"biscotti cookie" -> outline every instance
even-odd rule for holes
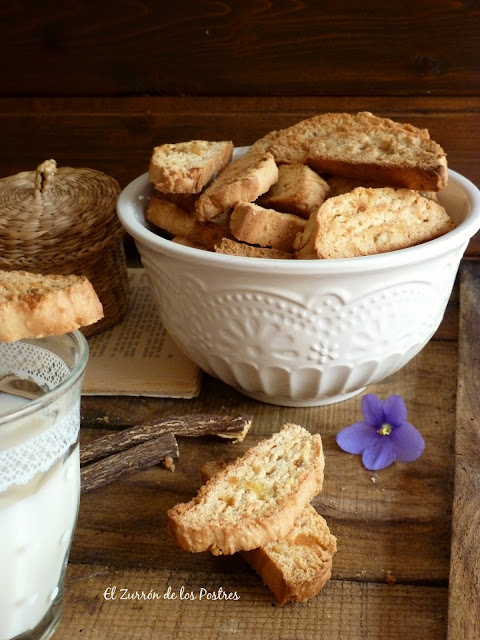
[[[253,145],[252,149],[267,151],[273,155],[277,164],[297,162],[307,164],[317,172],[376,182],[387,185],[394,185],[422,191],[437,191],[446,185],[448,177],[446,155],[441,146],[431,140],[427,130],[375,116],[368,111],[355,114],[339,113],[326,113],[300,122],[286,129],[271,133]]]
[[[441,236],[454,228],[453,222],[441,205],[421,196],[413,190],[385,188],[373,189],[359,187],[348,193],[327,199],[310,221],[303,233],[299,234],[295,240],[295,245],[297,258],[309,259],[314,256],[320,258],[344,258],[378,254],[413,246]]]
[[[194,214],[185,211],[173,203],[154,195],[151,199],[146,212],[146,219],[150,222],[173,236],[179,236],[189,241],[203,245],[209,249],[213,249],[215,244],[219,242],[223,237],[230,235],[229,228],[212,223],[202,223],[198,221]]]
[[[358,187],[378,188],[387,187],[387,186],[392,187],[392,185],[376,183],[375,182],[337,176],[331,176],[327,181],[329,187],[328,196],[326,197],[334,197],[349,192]],[[431,191],[419,191],[419,195],[430,199],[436,202],[438,202],[437,192]]]
[[[233,152],[233,143],[229,141],[216,142],[201,140],[193,140],[187,142],[168,144],[155,147],[150,160],[149,175],[150,180],[158,191],[174,193],[199,193],[212,177],[230,162]]]
[[[321,491],[323,483],[324,459],[320,434],[311,435],[306,429],[294,424],[287,424],[277,433],[258,444],[200,488],[197,496],[188,503],[179,504],[168,511],[169,529],[176,543],[183,549],[194,552],[209,550],[216,555],[234,553],[240,550],[250,550],[284,537],[293,526],[296,519],[314,496]]]
[[[230,228],[233,235],[236,239],[246,243],[259,245],[263,247],[269,247],[289,253],[293,251],[294,240],[297,234],[305,228],[306,220],[293,214],[281,213],[273,209],[267,209],[253,203],[245,203],[241,202],[236,205],[232,212],[230,219]]]
[[[427,190],[438,191],[447,184],[448,177],[446,155],[439,145],[424,135],[415,133],[396,123],[367,114],[358,114],[354,116],[334,117],[332,113],[331,122],[324,123],[329,136],[317,136],[309,145],[307,163],[316,171],[400,186],[415,190]]]
[[[214,248],[215,252],[230,255],[249,257],[254,257],[272,259],[293,259],[293,254],[274,249],[254,246],[244,243],[238,242],[229,238],[223,238],[220,242],[216,244]]]
[[[250,202],[256,200],[261,194],[265,193],[278,178],[278,169],[272,155],[268,153],[264,154],[248,154],[230,163],[201,195],[196,204],[196,210],[199,220],[204,221],[213,218],[235,206],[239,202]]]
[[[265,584],[273,593],[278,602],[283,605],[289,602],[304,602],[317,595],[331,577],[332,560],[337,548],[335,536],[331,534],[326,521],[311,505],[307,505],[298,517],[289,533],[279,541],[268,543],[254,550],[240,552],[242,556],[260,576]],[[226,468],[226,463],[215,461],[202,466],[202,478],[204,482]]]
[[[324,518],[318,514],[311,505],[307,505],[298,517],[289,533],[279,541],[268,543],[257,549],[240,552],[248,563],[259,574],[281,604],[289,602],[304,602],[317,595],[331,577],[332,559],[336,551],[336,538],[332,535]]]
[[[302,143],[292,144],[290,140],[291,131],[292,127],[289,128],[271,131],[261,138],[253,143],[247,152],[247,154],[271,153],[273,156],[277,165],[288,164],[305,164],[307,157],[306,147]]]
[[[257,204],[283,212],[294,214],[307,219],[314,210],[315,212],[325,199],[329,190],[329,184],[315,172],[305,165],[301,164],[280,165],[278,181],[270,188],[268,192],[258,199]]]
[[[73,275],[43,275],[22,271],[0,271],[0,342],[8,342],[26,338],[37,338],[53,335],[61,335],[92,324],[103,317],[103,307],[92,285],[86,277]]]

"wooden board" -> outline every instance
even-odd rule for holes
[[[437,640],[446,638],[453,490],[456,387],[457,383],[457,291],[453,293],[444,321],[433,339],[403,370],[369,389],[383,398],[397,392],[405,398],[411,421],[421,430],[428,446],[420,460],[374,473],[364,470],[358,457],[342,453],[335,444],[335,433],[360,417],[360,396],[339,404],[314,408],[275,407],[253,401],[207,376],[200,398],[189,400],[83,398],[83,441],[136,420],[161,415],[214,411],[233,414],[252,412],[255,420],[244,444],[233,444],[210,438],[179,438],[180,458],[174,473],[160,468],[149,469],[83,496],[66,582],[65,614],[55,638],[119,638],[189,638],[193,635],[214,640],[247,636],[253,639],[299,638],[308,640],[351,639],[383,640],[407,637]],[[310,602],[279,607],[259,578],[239,557],[215,557],[207,553],[191,554],[176,549],[166,530],[166,509],[193,496],[200,483],[199,467],[208,459],[233,458],[287,421],[295,421],[322,435],[326,454],[325,489],[313,502],[339,540],[331,580],[322,593]],[[202,587],[208,593],[237,591],[239,601],[180,600],[180,589],[198,596]],[[157,593],[156,600],[120,599],[119,590],[124,594]],[[177,595],[176,599],[162,598],[169,586]],[[117,586],[117,599],[108,599],[110,586]]]
[[[431,135],[447,152],[449,166],[480,185],[480,168],[477,160],[480,135],[480,97],[388,97],[366,96],[312,97],[219,97],[210,98],[139,96],[135,97],[71,98],[0,98],[0,134],[3,141],[3,150],[0,154],[0,177],[33,169],[47,158],[54,157],[60,166],[86,166],[103,171],[117,179],[123,188],[131,180],[147,170],[152,149],[157,144],[202,138],[222,140],[231,139],[237,145],[248,145],[271,130],[289,126],[305,118],[324,112],[369,110],[376,114],[429,129]]]
[[[397,585],[393,587],[383,584],[354,581],[330,581],[320,597],[302,605],[280,607],[273,604],[260,583],[248,571],[234,577],[212,572],[192,574],[191,570],[175,573],[138,569],[117,570],[103,566],[75,565],[69,575],[68,588],[63,619],[55,638],[108,640],[114,639],[143,640],[190,640],[197,637],[201,640],[250,638],[254,640],[322,640],[372,640],[410,638],[429,640],[442,640],[446,623],[447,589],[424,586]],[[209,593],[218,593],[219,585],[227,592],[241,594],[239,601],[180,600],[181,586],[185,587],[184,595],[192,593],[198,597],[202,588]],[[119,600],[138,593],[155,593],[162,597],[170,586],[176,589],[177,598],[170,600]],[[103,593],[113,586],[117,586],[116,600],[106,600]]]
[[[96,3],[94,13],[89,3],[71,0],[66,4],[47,0],[42,3],[9,3],[1,14],[0,31],[2,55],[0,95],[255,95],[465,95],[478,95],[480,88],[478,40],[480,10],[476,2],[418,2],[407,0],[401,3],[370,0],[367,6],[357,1],[329,2],[272,2],[252,0],[156,2],[149,0],[140,3],[118,0],[113,8],[107,3]]]
[[[473,640],[480,637],[480,553],[479,542],[480,520],[480,262],[470,262],[462,265],[460,330],[459,337],[459,364],[457,398],[457,419],[455,457],[455,490],[452,517],[452,551],[450,575],[449,640]]]

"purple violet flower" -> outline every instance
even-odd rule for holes
[[[406,421],[407,411],[403,398],[397,395],[391,395],[383,402],[375,394],[367,394],[362,397],[361,406],[363,420],[341,430],[337,435],[336,441],[340,448],[351,454],[362,454],[362,462],[367,470],[378,470],[389,466],[396,460],[403,462],[410,462],[415,460],[424,452],[425,442],[418,430]]]

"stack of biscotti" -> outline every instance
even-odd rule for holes
[[[302,121],[286,129],[271,132],[253,144],[244,156],[233,161],[228,160],[223,147],[229,143],[210,143],[199,141],[156,147],[152,159],[149,173],[158,195],[152,199],[146,218],[183,244],[238,256],[285,259],[345,258],[396,250],[433,239],[450,231],[454,224],[436,197],[436,193],[446,185],[448,176],[446,156],[442,148],[431,139],[427,130],[373,115],[368,112],[353,113],[326,113]],[[328,223],[332,210],[340,212],[343,228],[339,234],[352,240],[341,244],[336,252],[324,251],[324,244],[335,244],[339,232]],[[193,168],[200,164],[205,165],[200,182]],[[406,212],[413,201],[416,214],[412,217]],[[212,161],[217,154],[222,160]]]
[[[190,142],[162,145],[155,148],[151,157],[149,172],[150,180],[154,186],[154,192],[146,212],[146,219],[167,234],[176,242],[184,245],[213,251],[217,245],[224,246],[222,239],[233,239],[229,223],[230,210],[238,203],[253,201],[268,190],[278,177],[278,169],[271,154],[254,154],[232,161],[233,145],[231,141],[218,142],[195,140]]]
[[[195,209],[200,194],[217,174],[231,162],[234,144],[230,141],[215,141],[194,140],[187,142],[161,145],[154,148],[150,161],[149,178],[155,189],[146,212],[146,219],[177,242],[190,246],[211,250],[224,237],[229,237],[228,221],[221,220],[216,223],[206,223],[197,217]]]
[[[285,424],[281,431],[247,451],[243,457],[228,465],[215,463],[204,467],[203,472],[206,483],[189,503],[178,504],[168,512],[169,528],[174,540],[182,549],[193,552],[208,550],[217,555],[240,552],[261,577],[280,603],[295,601],[303,602],[317,594],[331,576],[332,558],[336,550],[336,540],[331,534],[325,521],[309,503],[323,487],[324,459],[321,438],[294,424]]]

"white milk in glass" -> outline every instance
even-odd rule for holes
[[[79,474],[79,448],[77,444],[72,451],[54,464],[48,471],[38,473],[26,486],[12,486],[0,496],[0,640],[9,640],[36,627],[48,612],[58,595],[60,578],[67,559],[77,515],[80,485]],[[0,393],[0,415],[28,403],[22,398]]]
[[[32,401],[0,392],[0,640],[45,640],[51,636],[60,620],[64,577],[78,512],[80,489],[79,444],[81,382],[88,354],[88,347],[83,336],[77,333],[0,345],[0,378],[15,376],[20,380],[32,381],[47,391]]]

